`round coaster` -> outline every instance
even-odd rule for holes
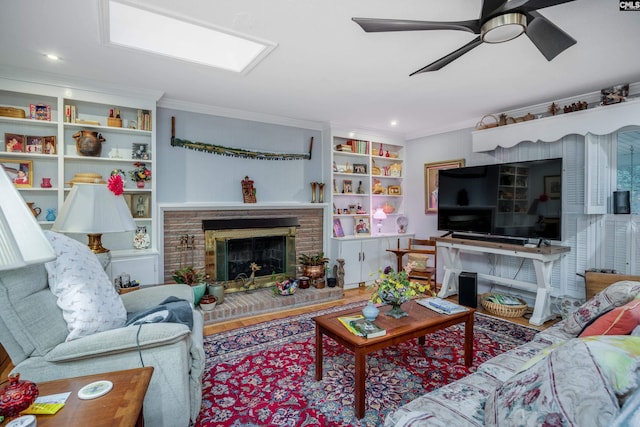
[[[9,422],[6,426],[7,427],[35,427],[37,422],[35,416],[33,415],[26,415],[15,419]]]
[[[106,380],[101,380],[89,384],[85,386],[78,391],[78,397],[85,400],[97,398],[102,396],[108,393],[113,387],[113,382]]]

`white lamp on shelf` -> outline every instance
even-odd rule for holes
[[[107,185],[103,184],[75,183],[64,203],[56,220],[52,227],[53,231],[65,233],[79,233],[88,235],[88,246],[99,258],[104,268],[110,261],[110,251],[102,246],[102,234],[124,232],[135,230],[136,226],[129,209],[122,196],[117,196],[108,189]]]
[[[7,175],[4,169],[0,167],[0,209],[0,270],[10,270],[32,264],[43,263],[55,259],[55,253],[30,209]]]
[[[382,234],[382,225],[383,227],[382,221],[386,219],[387,217],[382,208],[378,208],[375,212],[373,216],[374,219],[378,220],[378,234]]]

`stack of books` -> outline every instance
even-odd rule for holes
[[[418,300],[417,299],[417,303],[432,310],[442,314],[454,314],[462,312],[468,311],[468,308],[452,302],[436,297],[431,297]]]
[[[360,315],[355,315],[353,316],[349,316],[339,317],[338,320],[353,334],[367,338],[373,338],[386,335],[386,330],[377,326],[374,322],[367,319]]]

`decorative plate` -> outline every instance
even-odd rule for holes
[[[78,391],[78,397],[85,400],[97,398],[102,396],[108,393],[113,387],[113,382],[106,380],[96,381],[85,386]]]
[[[21,416],[9,422],[6,426],[7,427],[35,427],[37,422],[36,416],[32,415],[24,415],[26,416]]]

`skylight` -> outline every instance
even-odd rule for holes
[[[258,40],[226,30],[187,21],[112,0],[103,0],[103,38],[105,43],[127,47],[182,60],[241,73],[247,72],[276,47],[275,43]]]

